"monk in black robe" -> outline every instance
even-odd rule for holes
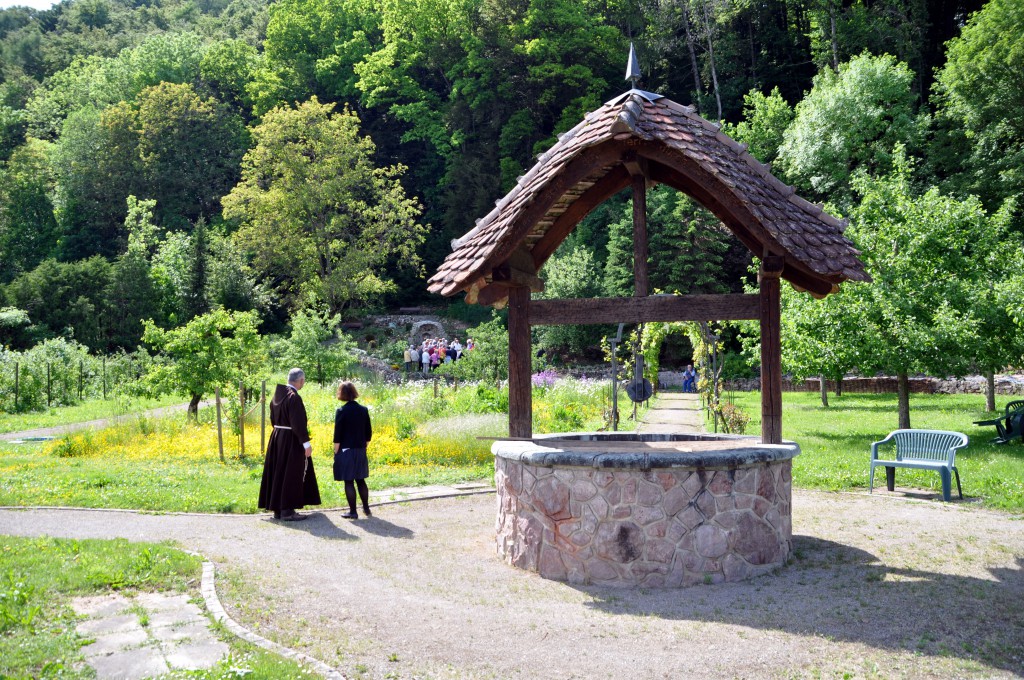
[[[273,511],[275,520],[296,521],[307,519],[308,515],[297,513],[295,509],[310,505],[320,505],[321,499],[311,456],[311,446],[306,413],[303,402],[297,391],[305,384],[304,372],[300,369],[292,369],[289,373],[289,385],[277,385],[270,409],[273,428],[266,453],[258,506]]]

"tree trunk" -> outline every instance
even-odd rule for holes
[[[833,61],[833,67],[834,71],[838,72],[839,61],[838,56],[838,47],[836,23],[836,7],[834,2],[830,2],[829,7],[831,30],[831,42]]]
[[[722,121],[722,107],[714,55],[713,46],[711,18],[710,18],[707,7],[709,0],[704,0],[702,5],[708,49],[709,65],[711,72],[713,91],[715,96],[717,109],[717,116],[716,121]]]
[[[843,384],[843,380],[842,376],[839,376],[836,381],[836,388],[835,392],[837,397],[841,397],[842,395]]]
[[[686,4],[683,2],[682,6],[686,40],[694,78],[696,94],[698,99],[696,103],[699,112],[700,107],[699,102],[702,92],[702,88],[699,71],[699,67],[695,53],[694,43],[690,28],[690,19]]]
[[[898,373],[898,411],[899,429],[910,429],[909,388],[909,378],[907,373],[902,371]]]
[[[989,370],[985,372],[986,382],[986,410],[991,412],[996,410],[995,397],[994,370]]]
[[[194,419],[197,419],[198,413],[198,406],[202,398],[202,395],[193,393],[187,410],[188,416]]]
[[[827,384],[825,375],[819,376],[820,396],[823,408],[828,408],[829,406],[827,392]]]

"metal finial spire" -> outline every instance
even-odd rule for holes
[[[631,41],[627,70],[625,79],[632,81],[632,87],[636,90],[638,81],[641,79],[641,74],[633,43]]]

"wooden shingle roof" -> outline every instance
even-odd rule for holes
[[[428,282],[429,291],[446,295],[487,286],[493,270],[517,253],[528,252],[538,270],[581,219],[595,207],[631,183],[631,175],[642,172],[648,181],[665,183],[687,193],[714,212],[756,256],[776,255],[786,259],[782,277],[818,296],[828,295],[844,280],[870,281],[858,252],[843,233],[846,223],[796,195],[793,188],[782,183],[741,145],[687,107],[650,93],[632,90],[606,103],[561,137],[473,229],[452,243],[453,250]]]

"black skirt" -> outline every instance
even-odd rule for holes
[[[366,448],[350,448],[340,450],[334,457],[333,471],[335,481],[351,481],[368,478],[368,462]]]

